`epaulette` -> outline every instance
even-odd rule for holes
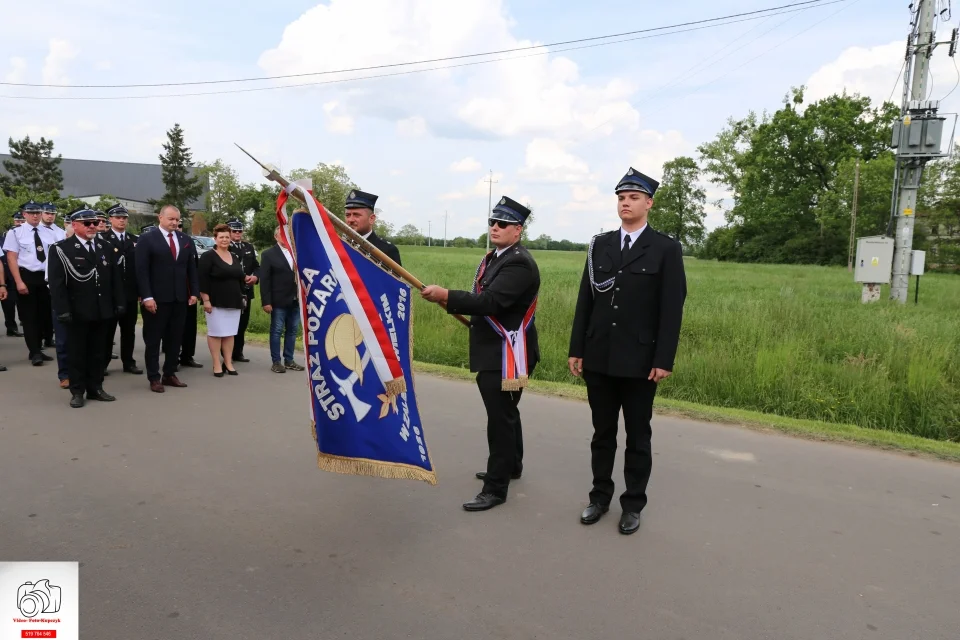
[[[664,237],[673,242],[678,243],[679,243],[679,241],[671,236],[663,232],[658,230],[654,230],[657,234]]]

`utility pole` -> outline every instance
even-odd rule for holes
[[[489,177],[486,181],[489,185],[487,214],[485,219],[489,219],[492,212],[492,184],[499,181],[493,180],[493,173],[491,168]],[[490,237],[489,226],[487,227],[486,242],[486,251],[489,252],[490,241]]]
[[[894,126],[894,145],[897,149],[897,165],[895,174],[894,195],[895,206],[892,215],[896,222],[890,298],[904,304],[907,300],[917,197],[924,165],[930,160],[943,155],[940,148],[944,118],[937,115],[939,101],[927,100],[929,66],[930,58],[936,46],[934,28],[937,0],[915,0],[913,5],[911,32],[908,38],[905,63],[901,119]],[[950,43],[950,56],[955,53],[958,32],[954,29]]]
[[[445,209],[444,222],[444,242],[443,246],[446,247],[447,245],[447,212]]]
[[[428,221],[428,246],[432,246],[432,238],[431,221]]]
[[[860,159],[858,158],[856,162],[855,169],[854,192],[853,199],[850,234],[848,252],[848,272],[853,272],[853,266],[855,243],[855,235],[857,211],[859,186],[860,166]]]

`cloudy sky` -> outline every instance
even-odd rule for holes
[[[82,85],[184,83],[334,71],[529,47],[523,51],[420,65],[252,82],[86,90],[0,85],[0,137],[51,136],[63,157],[155,163],[167,129],[179,121],[197,161],[225,160],[247,181],[260,181],[258,169],[232,145],[235,141],[283,170],[339,162],[362,189],[379,194],[385,218],[398,226],[409,222],[442,237],[446,211],[449,237],[484,234],[490,171],[495,199],[504,194],[532,204],[538,214],[532,233],[580,241],[617,224],[613,187],[630,165],[659,179],[664,161],[679,155],[694,155],[697,145],[714,137],[729,116],[777,108],[791,86],[805,85],[812,100],[845,89],[883,101],[894,89],[908,31],[907,1],[841,0],[827,6],[677,33],[654,32],[622,37],[620,42],[599,41],[546,47],[542,45],[683,23],[788,4],[795,0],[690,0],[670,3],[630,0],[326,0],[274,0],[264,3],[115,0],[32,1],[5,12],[0,27],[0,80],[9,83]],[[944,47],[934,54],[932,98],[943,97],[960,78]],[[707,226],[721,225],[723,215],[711,208]],[[941,40],[949,36],[946,14],[938,29]],[[960,89],[943,106],[959,105]],[[216,95],[170,95],[230,91]],[[724,195],[711,187],[711,200]]]

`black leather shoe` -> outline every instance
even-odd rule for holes
[[[34,366],[42,366],[44,362],[44,359],[39,355],[35,355],[31,357],[31,364]]]
[[[241,356],[235,356],[233,357],[233,361],[238,362],[250,362],[250,360],[244,356],[240,355]]]
[[[100,401],[107,402],[115,401],[117,399],[115,397],[107,393],[102,389],[100,389],[95,392],[87,394],[87,399]]]
[[[123,371],[127,373],[134,374],[138,375],[143,374],[143,370],[139,368],[135,365],[123,366]]]
[[[586,509],[582,513],[580,519],[582,524],[590,525],[599,521],[603,515],[607,513],[609,509],[609,505],[603,505],[596,503],[590,503]]]
[[[1,365],[0,366],[0,372],[7,371],[7,368],[5,366]]]
[[[46,354],[41,352],[39,355],[40,359],[45,362],[49,362],[54,360],[54,358]]]
[[[103,372],[103,376],[106,377],[110,375],[108,370],[105,369]]]
[[[111,360],[115,360],[119,359],[119,358],[118,354],[115,353],[111,353]]]
[[[472,501],[462,504],[465,511],[484,511],[505,503],[506,499],[492,494],[484,493],[480,493]]]
[[[521,471],[515,472],[510,476],[512,480],[517,480],[521,478],[522,474],[522,469]],[[476,472],[476,478],[481,480],[485,480],[486,476],[486,471]]]
[[[17,330],[8,330],[5,334],[9,337],[23,337],[24,334]]]
[[[82,408],[85,404],[84,396],[81,394],[73,394],[70,403],[70,407],[75,408]]]
[[[181,362],[180,361],[180,365],[192,368],[202,368],[203,366],[202,364],[197,362],[192,358],[189,359]]]
[[[627,535],[635,533],[639,529],[640,517],[640,513],[624,512],[620,519],[619,526],[619,530],[621,534]]]

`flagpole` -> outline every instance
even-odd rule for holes
[[[330,215],[330,219],[339,232],[345,235],[352,241],[363,248],[363,250],[377,258],[383,265],[387,267],[397,276],[418,290],[422,290],[426,285],[359,234],[336,216]],[[239,145],[235,143],[238,148],[261,167],[266,178],[279,184],[282,188],[287,189],[290,183],[273,167],[266,166]],[[469,320],[461,315],[453,314],[456,319],[466,326],[470,326]],[[295,189],[290,194],[302,202],[304,197]],[[440,306],[446,309],[446,304],[441,302]]]

